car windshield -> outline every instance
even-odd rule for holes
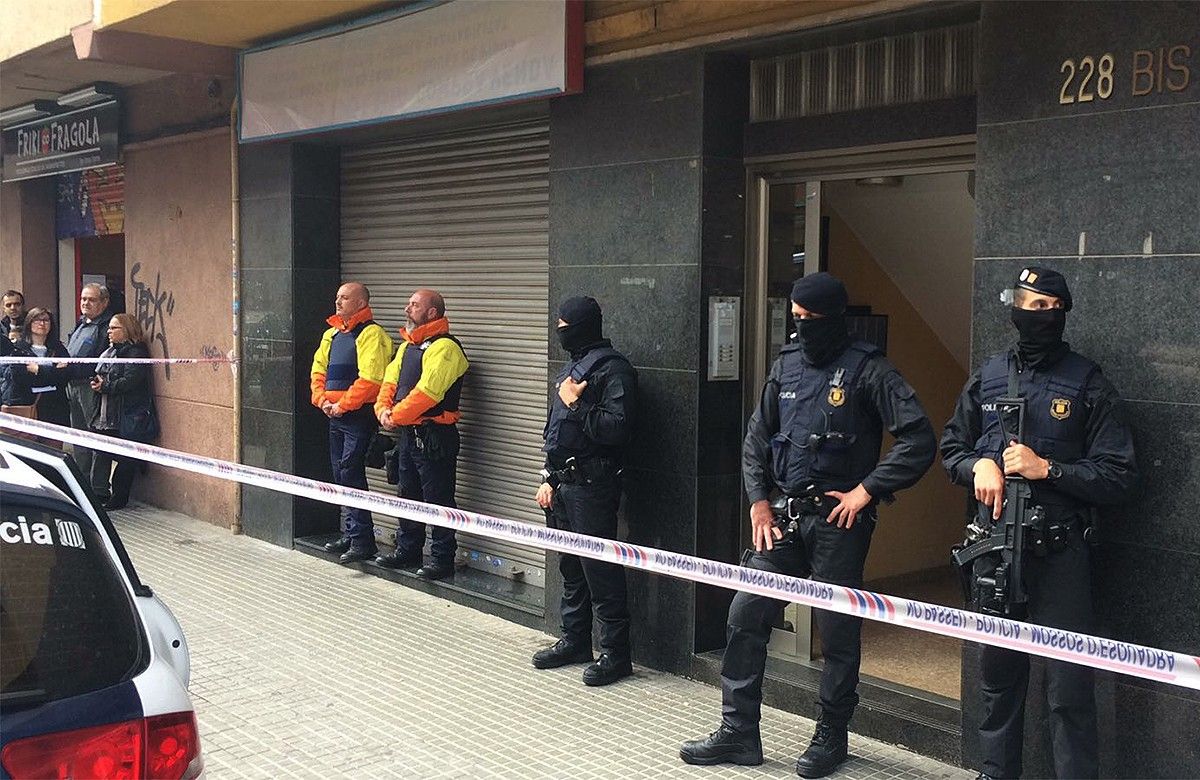
[[[7,708],[53,701],[108,687],[130,678],[138,669],[144,643],[134,606],[94,524],[74,512],[22,501],[11,493],[0,501],[0,706]]]

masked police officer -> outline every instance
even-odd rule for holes
[[[864,564],[876,519],[876,504],[918,481],[934,460],[937,439],[914,391],[874,346],[849,338],[845,314],[848,297],[843,283],[826,272],[798,279],[792,291],[792,311],[798,325],[798,342],[784,347],[771,370],[746,435],[743,450],[743,477],[749,501],[754,552],[749,567],[853,587],[862,586]],[[685,742],[680,757],[689,764],[762,764],[759,723],[768,638],[785,604],[767,597],[738,592],[730,608],[722,673],[722,725],[705,739]],[[829,775],[847,756],[847,727],[856,705],[861,651],[861,618],[819,610],[815,612],[825,661],[819,693],[820,714],[812,741],[795,766],[800,777],[813,778]],[[882,461],[879,455],[885,427],[897,440]],[[775,489],[783,494],[774,501],[768,499]]]
[[[602,337],[602,314],[599,304],[591,297],[572,297],[561,303],[557,325],[559,341],[570,357],[550,395],[550,410],[545,432],[546,467],[536,499],[553,527],[604,538],[615,538],[621,487],[619,478],[623,451],[630,439],[637,394],[637,373],[628,360]],[[555,644],[534,654],[533,666],[542,669],[592,661],[592,610],[600,623],[600,657],[583,671],[583,682],[591,687],[609,684],[632,674],[625,572],[622,566],[560,553],[559,566],[563,581],[561,605],[562,634]]]
[[[1034,623],[1085,633],[1093,631],[1088,535],[1092,507],[1121,502],[1128,497],[1137,480],[1132,436],[1119,411],[1117,393],[1095,363],[1076,353],[1062,340],[1067,312],[1072,308],[1071,294],[1062,274],[1038,266],[1021,270],[1014,289],[1006,295],[1019,339],[1014,347],[988,358],[966,384],[940,443],[944,466],[955,483],[973,489],[975,499],[990,508],[993,521],[1002,517],[1005,475],[1019,475],[1029,481],[1033,504],[1044,507],[1044,527],[1033,530],[1049,549],[1043,556],[1025,554],[1023,580],[1028,601],[1024,618]],[[981,654],[983,717],[980,726],[983,778],[1017,778],[1021,775],[1024,707],[1028,684],[1029,656],[984,644]],[[1049,723],[1058,778],[1094,778],[1098,775],[1096,717],[1093,671],[1085,666],[1047,660],[1046,669]],[[1025,398],[1024,444],[1005,440],[996,410],[997,398],[1014,396]]]

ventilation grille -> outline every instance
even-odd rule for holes
[[[975,23],[887,38],[753,61],[751,81],[751,122],[798,118],[971,95],[976,92],[978,27]]]

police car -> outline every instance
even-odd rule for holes
[[[71,456],[0,434],[0,778],[151,778],[190,779],[203,775],[197,721],[188,693],[191,657],[180,626],[168,608],[140,580],[110,520],[83,487]]]

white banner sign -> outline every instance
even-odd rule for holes
[[[240,138],[243,142],[353,126],[579,91],[582,86],[582,4],[568,0],[507,0],[503,2],[456,0],[402,15],[241,54],[240,65],[241,93]]]

